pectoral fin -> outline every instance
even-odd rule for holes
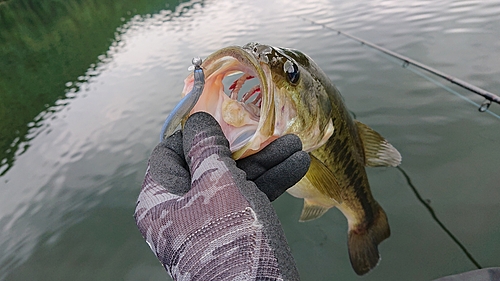
[[[365,165],[373,167],[386,166],[398,166],[401,162],[401,156],[399,152],[377,132],[372,129],[366,125],[358,121],[356,121],[357,128],[364,147],[365,157]]]
[[[334,199],[338,204],[342,203],[341,194],[341,189],[339,184],[337,180],[331,171],[326,167],[324,163],[314,156],[310,155],[311,159],[311,163],[308,171],[305,176],[316,189],[322,194],[329,198]]]

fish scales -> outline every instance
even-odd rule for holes
[[[200,99],[191,112],[204,111],[212,114],[219,123],[230,144],[234,159],[243,158],[259,151],[275,139],[286,134],[295,134],[301,138],[304,150],[310,153],[311,165],[306,176],[288,191],[293,196],[304,199],[304,207],[299,221],[306,221],[318,218],[331,208],[336,206],[348,220],[348,245],[351,264],[357,274],[362,275],[374,268],[379,262],[378,244],[390,236],[390,230],[385,213],[371,193],[365,166],[397,166],[401,161],[400,153],[378,133],[364,124],[352,118],[344,104],[341,94],[327,76],[310,57],[299,51],[256,43],[250,43],[242,47],[232,46],[214,52],[201,64],[206,76],[205,87]],[[245,104],[246,100],[237,100],[236,95],[231,95],[222,83],[222,79],[240,72],[240,77],[234,78],[241,86],[249,80],[257,81],[262,101],[257,106],[259,120],[243,119],[237,123],[227,123],[227,116],[240,114],[239,110],[247,110],[248,106],[236,106],[229,112],[223,112],[228,99],[233,103]],[[193,86],[194,79],[191,75],[186,78],[183,94],[188,93]],[[248,80],[244,77],[255,77]]]
[[[383,211],[375,201],[370,191],[368,180],[364,167],[364,154],[358,132],[349,114],[342,108],[334,108],[340,112],[335,116],[344,116],[341,118],[336,118],[333,123],[336,130],[326,144],[311,153],[327,165],[337,177],[340,184],[342,202],[338,207],[344,214],[348,218],[350,235],[366,235],[368,231],[376,221],[377,217],[376,214]],[[350,255],[355,271],[359,274],[363,274],[376,265],[380,259],[376,249],[372,245],[369,255],[354,253]],[[374,240],[381,241],[387,238],[390,234],[390,230],[387,221],[379,222],[384,225],[380,234],[376,234]],[[358,246],[351,242],[349,245],[349,251],[358,251]],[[362,258],[358,258],[361,254]]]

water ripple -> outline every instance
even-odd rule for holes
[[[500,28],[500,4],[480,1],[374,1],[367,3],[352,1],[250,1],[187,1],[170,10],[166,9],[150,14],[130,14],[116,30],[108,51],[100,56],[84,71],[69,81],[60,81],[66,88],[61,99],[49,106],[29,123],[28,141],[16,139],[18,162],[2,178],[2,190],[0,226],[6,235],[0,236],[1,266],[10,270],[41,250],[38,246],[41,242],[57,245],[67,229],[79,222],[86,220],[94,209],[120,207],[132,212],[149,153],[156,143],[162,121],[179,100],[184,78],[192,56],[205,56],[222,47],[255,41],[300,49],[312,57],[340,89],[350,109],[356,113],[359,119],[375,127],[404,151],[405,164],[418,179],[420,186],[434,187],[434,178],[446,182],[448,175],[427,176],[430,170],[442,168],[459,151],[469,165],[481,165],[466,147],[473,147],[478,138],[488,144],[494,142],[481,137],[492,122],[435,86],[365,47],[326,29],[303,21],[300,16],[343,30],[414,58],[489,89],[500,88],[498,80],[500,41],[492,39]],[[335,273],[347,279],[354,277],[342,252],[319,247],[314,249],[326,257],[332,266],[307,275],[325,279]],[[407,224],[407,220],[416,210],[398,196],[385,202],[397,231],[418,231]],[[370,278],[383,280],[395,274],[393,269],[402,254],[399,248],[384,252],[384,261]],[[330,227],[332,221],[344,227],[338,220],[328,217],[317,225],[322,240],[340,247],[344,246]],[[409,263],[402,265],[406,274],[424,274],[423,279],[431,279],[436,274],[446,274],[437,261],[427,274]],[[291,235],[295,250],[317,240],[309,228],[301,227],[307,238]],[[385,185],[385,191],[376,184],[373,191],[394,193],[402,191],[381,172],[379,176],[372,177]],[[408,252],[416,253],[420,249],[408,245],[408,240],[394,238],[387,247],[397,248],[397,243],[406,245]],[[423,223],[422,235],[443,242],[430,226]],[[307,270],[316,259],[307,257],[298,264],[302,270]],[[290,214],[301,203],[284,198],[290,207],[285,210]],[[489,184],[481,178],[464,180],[464,184]],[[487,156],[491,149],[479,147],[475,154]],[[442,246],[445,257],[453,256],[453,249]],[[423,265],[427,260],[425,254],[414,256]],[[129,228],[118,229],[124,233],[135,231],[131,220]],[[284,224],[285,230],[294,229],[295,224]],[[457,263],[452,270],[461,269],[464,263]],[[488,137],[495,141],[498,134],[489,133]],[[478,132],[463,137],[468,129]],[[398,209],[400,202],[405,202],[404,208]],[[430,250],[423,242],[419,247]],[[72,268],[67,263],[58,266]]]

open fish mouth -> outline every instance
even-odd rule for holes
[[[228,47],[220,50],[207,57],[202,65],[205,75],[205,87],[197,103],[191,111],[190,115],[196,112],[203,111],[212,115],[219,123],[230,144],[230,148],[235,159],[242,158],[257,152],[278,137],[274,131],[274,111],[270,81],[267,77],[270,72],[266,64],[260,61],[258,55],[247,45],[243,47]],[[191,74],[186,79],[182,94],[185,95],[193,88],[194,78]]]
[[[287,190],[293,196],[304,199],[304,206],[301,216],[302,222],[320,217],[331,207],[338,207],[347,219],[349,227],[348,241],[351,264],[358,275],[362,275],[376,266],[379,261],[378,245],[390,236],[390,230],[385,213],[371,193],[365,166],[398,166],[401,161],[401,155],[390,143],[377,132],[366,125],[352,118],[344,104],[341,94],[328,77],[310,57],[297,50],[253,43],[241,47],[228,47],[211,54],[201,65],[202,71],[196,72],[200,66],[196,65],[195,72],[186,78],[183,93],[180,109],[173,111],[183,116],[201,111],[208,112],[218,121],[230,144],[233,159],[239,159],[256,153],[277,138],[287,134],[295,134],[301,139],[303,151],[309,152],[311,164],[307,173],[296,185]],[[200,97],[192,108],[191,96]],[[206,76],[203,80],[199,74],[195,82],[194,75],[201,73]],[[204,87],[199,87],[200,81],[204,81]]]

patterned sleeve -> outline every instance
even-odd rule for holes
[[[246,181],[244,172],[236,168],[227,148],[218,144],[217,136],[207,136],[201,133],[193,143],[197,143],[187,154],[190,160],[189,166],[191,171],[191,189],[182,196],[170,193],[151,176],[149,167],[136,205],[135,217],[138,228],[153,251],[174,280],[285,280],[298,279],[298,275],[286,241],[275,241],[284,239],[279,222],[266,196],[258,190],[252,182]],[[271,224],[277,225],[278,231],[275,226],[267,227]]]

